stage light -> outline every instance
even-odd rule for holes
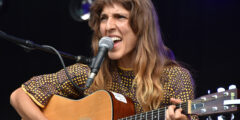
[[[3,0],[0,0],[0,11],[2,8],[3,4]]]
[[[69,5],[69,9],[71,17],[75,20],[80,22],[83,21],[87,21],[89,19],[90,15],[90,7],[92,3],[95,0],[71,0]]]

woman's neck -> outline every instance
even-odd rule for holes
[[[118,61],[118,66],[121,68],[130,69],[134,68],[133,67],[132,63],[128,63],[131,61],[127,62]]]
[[[117,61],[118,66],[122,68],[125,68],[130,69],[131,68],[132,70],[133,66],[134,58],[133,60],[134,56],[133,55],[129,55],[127,56],[126,56]]]

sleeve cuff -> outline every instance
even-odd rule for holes
[[[25,88],[25,87],[24,83],[21,87],[30,98],[40,107],[43,108],[46,106],[43,105],[35,99],[35,97],[28,92]]]

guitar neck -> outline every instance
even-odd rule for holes
[[[194,100],[190,100],[187,102],[185,102],[177,105],[176,104],[177,108],[182,108],[183,110],[183,114],[194,114],[200,116],[205,116],[210,115],[227,113],[231,112],[235,112],[239,110],[238,105],[232,104],[228,105],[230,104],[223,105],[224,101],[229,100],[234,100],[239,98],[240,97],[239,93],[237,89],[233,89],[233,90],[224,91],[224,92],[217,93],[206,95]],[[158,109],[147,112],[138,114],[124,118],[123,118],[119,120],[129,120],[127,119],[134,120],[165,120],[165,112],[167,109],[167,107],[166,107]]]
[[[167,109],[167,107],[162,107],[164,108],[158,108],[160,109],[150,111],[143,113],[138,114],[124,118],[118,119],[121,120],[130,120],[128,119],[133,120],[165,120],[165,112]],[[183,113],[185,114],[189,114],[189,110],[192,108],[190,108],[191,104],[191,101],[187,101],[189,102],[184,102],[180,104],[176,105],[177,110],[178,108],[182,108],[183,109]]]

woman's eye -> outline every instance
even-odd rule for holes
[[[100,16],[100,21],[106,20],[108,18],[104,16],[102,16],[101,18]]]
[[[121,15],[117,15],[116,17],[120,19],[125,18],[127,18],[125,16]]]

